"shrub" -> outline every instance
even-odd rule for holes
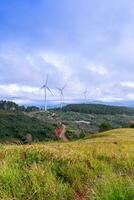
[[[104,122],[100,124],[99,127],[99,132],[107,131],[112,129],[112,128],[111,124],[107,122]]]

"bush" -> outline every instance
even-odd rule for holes
[[[104,122],[100,124],[99,127],[99,132],[107,131],[112,129],[112,128],[111,124],[107,122]]]

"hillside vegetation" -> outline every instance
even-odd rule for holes
[[[27,135],[30,135],[31,139],[30,140],[32,141],[40,141],[55,140],[57,139],[54,132],[55,128],[55,124],[53,124],[45,123],[33,117],[30,117],[26,115],[21,112],[12,112],[0,110],[0,142],[13,143],[27,143],[28,141]]]
[[[71,104],[66,106],[65,106],[63,110],[66,111],[70,111],[82,113],[95,114],[113,115],[117,114],[121,114],[132,115],[134,116],[134,108],[125,107],[117,106],[113,106],[97,104]]]
[[[92,135],[86,139],[73,142],[62,143],[62,142],[45,143],[19,146],[15,145],[0,145],[0,199],[7,200],[82,200],[134,200],[134,129],[118,129],[96,135]]]
[[[101,126],[105,124],[109,126],[109,129],[122,128],[128,128],[131,126],[132,128],[131,122],[134,122],[134,115],[118,114],[118,112],[117,111],[115,115],[105,114],[92,114],[76,112],[71,111],[67,111],[59,109],[52,109],[54,110],[49,110],[47,113],[42,111],[33,112],[29,112],[28,115],[29,115],[40,120],[44,122],[53,124],[54,123],[59,124],[59,122],[62,122],[67,124],[67,134],[70,139],[72,138],[77,139],[76,135],[77,136],[82,136],[86,135],[86,136],[90,134],[100,132],[98,131],[102,130]],[[85,123],[80,123],[83,122],[87,122],[87,124]],[[106,129],[105,129],[103,130],[108,130]]]
[[[7,101],[0,101],[0,143],[22,143],[20,144],[42,141],[54,140],[58,140],[55,134],[55,129],[61,125],[61,123],[65,123],[67,128],[66,131],[66,135],[69,140],[74,140],[83,138],[88,135],[107,130],[118,128],[123,128],[134,127],[134,109],[130,108],[99,105],[88,104],[70,105],[67,106],[62,109],[52,109],[47,112],[45,112],[36,107],[33,106],[25,108],[26,107],[22,106],[21,107],[13,102]]]

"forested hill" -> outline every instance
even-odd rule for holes
[[[101,114],[105,115],[106,114],[110,115],[121,114],[132,115],[130,116],[134,115],[134,108],[124,107],[116,106],[112,106],[97,104],[71,104],[66,106],[62,109],[65,111],[70,111],[82,113],[95,114]]]
[[[38,107],[34,106],[30,106],[26,107],[24,106],[20,106],[17,104],[11,101],[1,100],[0,101],[0,110],[9,111],[9,112],[12,111],[24,111],[28,112],[33,111],[37,111],[40,109]]]

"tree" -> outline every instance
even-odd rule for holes
[[[99,126],[99,132],[107,131],[112,129],[112,127],[110,123],[106,122],[102,122]]]

